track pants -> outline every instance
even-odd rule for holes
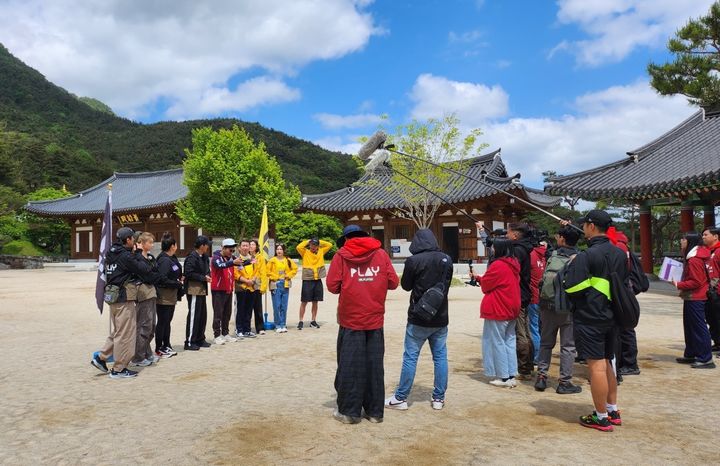
[[[159,304],[156,306],[157,316],[157,324],[155,334],[155,345],[156,351],[163,348],[171,347],[170,338],[171,324],[175,309],[175,305],[163,305]]]
[[[236,315],[236,329],[238,333],[246,333],[251,331],[251,319],[254,307],[254,295],[252,291],[246,290],[241,291],[236,291],[236,304],[237,308]]]
[[[232,309],[233,293],[224,291],[212,291],[213,321],[213,333],[215,338],[229,334],[229,324],[232,313]]]
[[[253,291],[253,305],[254,317],[256,333],[258,333],[262,330],[264,330],[264,323],[262,303],[263,295],[259,290]]]
[[[337,367],[335,383],[338,411],[343,415],[361,418],[363,408],[369,416],[382,418],[384,413],[384,367],[383,363],[384,351],[384,332],[383,328],[372,330],[352,330],[341,326],[338,333],[337,346]]]
[[[206,296],[196,295],[188,295],[188,313],[186,327],[186,337],[185,344],[193,344],[197,345],[205,341],[205,329],[207,322]]]

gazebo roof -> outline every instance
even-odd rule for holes
[[[606,165],[570,175],[551,177],[544,190],[550,194],[576,196],[591,200],[605,198],[640,200],[656,199],[689,195],[695,193],[700,194],[720,191],[720,114],[706,114],[701,110],[674,128],[653,141],[635,150],[628,152],[626,158]]]
[[[123,213],[174,205],[179,200],[187,196],[187,187],[182,183],[183,177],[183,168],[163,171],[135,173],[115,173],[110,177],[97,185],[74,195],[61,199],[42,201],[30,201],[25,207],[27,211],[46,216],[63,216],[103,214],[107,196],[107,185],[112,183],[113,197],[112,201],[114,213]]]
[[[396,192],[386,189],[392,182],[392,172],[381,166],[372,172],[364,174],[357,182],[347,188],[327,193],[303,196],[301,207],[311,211],[334,212],[351,212],[395,208],[404,202]],[[480,180],[485,174],[487,182],[501,190],[511,191],[514,195],[522,197],[540,206],[549,207],[559,204],[561,199],[538,190],[528,188],[514,181],[508,176],[499,149],[491,153],[470,159],[465,174]],[[444,198],[453,203],[467,202],[497,194],[497,190],[464,177],[458,189],[441,194]]]

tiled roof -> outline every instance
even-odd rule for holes
[[[321,212],[345,212],[395,208],[403,202],[396,192],[386,189],[392,182],[392,172],[382,166],[373,172],[364,174],[356,183],[347,188],[327,193],[303,196],[301,207],[309,210]],[[533,190],[513,181],[508,175],[500,155],[500,149],[491,153],[468,160],[466,175],[479,180],[487,173],[486,181],[497,188],[510,191],[515,195],[545,207],[558,205],[561,199],[538,190]],[[468,202],[495,194],[499,191],[478,182],[462,178],[460,187],[452,192],[443,193],[442,197],[453,203]]]
[[[720,116],[705,114],[701,110],[676,127],[655,140],[633,151],[627,153],[628,157],[619,161],[578,173],[550,178],[545,191],[550,194],[576,196],[588,199],[610,198],[639,200],[666,197],[679,194],[685,194],[707,188],[720,190]]]
[[[108,179],[93,187],[72,196],[62,199],[43,201],[31,201],[25,207],[28,211],[42,215],[60,216],[94,214],[103,214],[107,197],[107,184],[112,183],[113,198],[112,196],[113,211],[119,213],[172,205],[187,195],[187,188],[183,183],[183,169],[174,169],[165,171],[134,173],[116,173]]]

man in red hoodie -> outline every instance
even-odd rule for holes
[[[720,294],[720,228],[716,227],[705,228],[702,234],[702,240],[704,245],[710,250],[711,256],[707,264],[710,281],[710,286]],[[720,351],[720,303],[716,302],[713,304],[709,299],[706,305],[706,319],[709,326],[713,344],[712,351]],[[720,352],[717,356],[720,357]]]
[[[371,237],[357,225],[348,225],[336,243],[340,248],[332,259],[326,282],[328,291],[339,296],[337,314],[339,326],[337,345],[337,360],[338,364],[335,381],[337,396],[337,408],[334,413],[335,419],[346,424],[360,423],[362,415],[372,422],[382,422],[384,411],[384,335],[383,331],[386,295],[388,291],[398,287],[399,279],[386,252],[382,249],[379,241]]]

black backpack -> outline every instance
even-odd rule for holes
[[[631,252],[629,254],[630,267],[629,274],[629,278],[634,294],[636,295],[642,292],[646,292],[649,288],[649,281],[642,268],[642,266],[638,257],[635,253]]]
[[[442,307],[445,297],[445,288],[444,279],[446,271],[443,271],[439,282],[427,289],[413,306],[410,312],[411,317],[427,322],[431,321],[437,314]],[[450,269],[452,268],[452,263],[449,259],[447,255],[442,262],[447,262]]]
[[[611,297],[610,301],[612,310],[617,324],[621,329],[633,329],[638,325],[640,313],[640,306],[636,298],[630,272],[625,280],[620,277],[616,271],[611,271],[609,275],[610,293]],[[606,265],[608,270],[611,270],[608,259],[606,255]]]

